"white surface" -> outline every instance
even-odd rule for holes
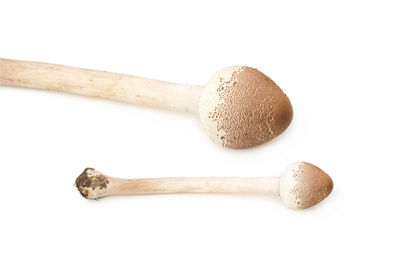
[[[6,1],[2,0],[0,21],[0,57],[39,61],[118,72],[182,83],[205,84],[214,71],[228,65],[243,64],[255,67],[269,75],[289,95],[294,107],[294,121],[286,132],[271,143],[250,150],[234,151],[215,146],[200,129],[198,119],[190,115],[166,112],[96,99],[28,89],[0,88],[0,171],[1,175],[0,266],[236,266],[399,266],[400,211],[399,136],[400,49],[399,28],[400,22],[398,1],[310,1],[219,1],[148,1],[136,4],[132,1],[112,1],[108,3],[76,1]],[[332,175],[335,185],[331,196],[315,208],[299,211],[287,209],[278,197],[205,195],[138,196],[88,201],[81,197],[73,185],[75,177],[86,167],[91,166],[107,174],[120,177],[209,176],[227,175],[246,176],[279,175],[290,162],[310,161]]]

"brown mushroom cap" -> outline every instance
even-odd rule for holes
[[[214,74],[205,87],[200,98],[199,107],[200,119],[203,127],[211,139],[215,142],[225,147],[237,149],[252,147],[267,142],[282,133],[289,125],[293,116],[293,110],[289,99],[275,83],[271,79],[261,72],[253,68],[244,66],[232,66],[222,69]]]
[[[281,176],[280,190],[280,194],[286,206],[295,209],[302,209],[310,207],[318,203],[327,197],[331,192],[333,188],[333,182],[329,175],[319,168],[310,163],[302,162],[297,162],[288,166]]]

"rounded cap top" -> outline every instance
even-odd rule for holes
[[[297,162],[288,166],[281,176],[280,194],[284,202],[289,208],[298,209],[302,209],[310,207],[318,203],[327,197],[331,192],[333,188],[333,183],[329,175],[327,174],[319,168],[309,163],[303,162]]]
[[[229,66],[215,73],[204,88],[200,98],[199,107],[200,119],[203,127],[211,139],[222,146],[236,149],[252,147],[267,142],[282,133],[289,125],[293,116],[293,110],[289,99],[275,83],[271,79],[261,72],[253,68],[242,66]]]

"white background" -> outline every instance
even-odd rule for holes
[[[202,131],[197,116],[128,105],[110,101],[37,90],[4,87],[0,88],[0,217],[0,266],[7,266],[357,266],[399,266],[400,212],[399,117],[400,77],[400,10],[396,1],[143,1],[31,1],[1,0],[0,57],[47,62],[116,72],[182,83],[204,85],[214,71],[228,65],[241,64],[256,67],[271,77],[291,99],[295,114],[292,124],[286,132],[268,144],[252,149],[238,151],[221,148],[210,141]],[[295,161],[310,161],[330,174],[335,184],[332,194],[320,204],[307,210],[296,211],[286,208],[277,196],[176,195],[117,197],[92,201],[82,198],[73,185],[76,178],[88,165],[110,175],[123,178],[177,176],[278,176],[288,164]]]

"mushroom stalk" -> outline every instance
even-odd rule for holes
[[[13,60],[0,58],[0,84],[7,86],[42,89],[62,92],[87,96],[96,97],[166,109],[185,112],[197,113],[199,100],[202,88],[201,86],[179,84],[115,73],[71,67],[60,65],[35,62]]]
[[[91,199],[95,199],[108,196],[119,195],[135,195],[158,194],[191,193],[268,193],[279,194],[279,185],[280,181],[279,177],[240,178],[234,177],[208,177],[204,178],[196,177],[184,177],[172,178],[126,179],[114,178],[103,174],[93,169],[87,168],[77,179],[76,184],[79,190],[84,197]],[[87,186],[82,186],[84,182],[91,184]]]
[[[279,194],[279,177],[258,178],[216,177],[207,177],[203,178],[199,177],[179,177],[177,178],[161,178],[139,179],[123,179],[111,178],[110,181],[112,190],[108,193],[112,195],[127,195],[150,194],[163,194],[186,193],[272,193]]]

